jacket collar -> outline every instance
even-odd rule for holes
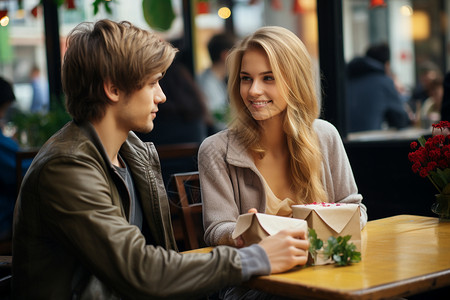
[[[92,123],[91,123],[87,121],[83,121],[85,122],[75,123],[80,129],[83,133],[95,146],[98,150],[102,156],[103,160],[107,163],[110,168],[114,169],[113,165],[109,158],[105,149]]]
[[[131,131],[130,131],[127,139],[122,145],[119,152],[123,158],[127,160],[127,164],[129,159],[140,162],[148,162],[153,165],[159,165],[157,158],[156,152],[152,146],[153,143],[146,143],[149,145],[147,146]],[[98,150],[102,156],[105,162],[114,170],[114,167],[107,154],[106,150],[103,145],[92,123],[85,121],[86,122],[76,123],[76,124],[85,135],[95,146]]]
[[[226,160],[229,164],[234,165],[238,167],[245,167],[250,168],[256,170],[256,167],[251,156],[248,151],[248,150],[244,145],[238,138],[234,131],[228,129],[226,136],[228,141],[227,143]]]

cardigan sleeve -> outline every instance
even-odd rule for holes
[[[227,143],[227,137],[226,133],[222,132],[204,140],[199,149],[199,161],[198,165],[200,178],[202,201],[203,201],[203,219],[205,231],[205,242],[209,245],[229,245],[234,246],[234,242],[231,236],[236,224],[236,221],[240,213],[235,197],[233,184],[229,172],[228,164],[225,159]]]
[[[367,222],[367,211],[366,207],[362,202],[362,195],[358,193],[358,190],[348,157],[345,150],[342,140],[336,128],[331,123],[319,119],[315,121],[314,126],[318,136],[322,151],[323,159],[323,183],[329,197],[329,202],[355,203],[360,206],[360,220],[361,230]]]

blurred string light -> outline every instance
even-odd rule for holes
[[[231,15],[231,10],[227,7],[221,7],[218,11],[218,16],[223,19],[226,19],[230,17]]]
[[[407,5],[402,5],[400,9],[400,13],[404,16],[412,16],[413,14],[413,10],[411,6]]]
[[[1,18],[0,21],[0,25],[4,27],[8,25],[9,23],[9,17],[7,16],[5,16]]]
[[[384,0],[370,0],[370,3],[369,8],[384,7],[388,6],[387,5]]]
[[[25,10],[23,8],[19,8],[16,13],[15,18],[19,19],[23,19],[25,16]]]

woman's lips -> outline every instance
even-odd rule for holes
[[[251,105],[254,107],[258,108],[263,107],[267,105],[273,101],[271,100],[250,100]]]

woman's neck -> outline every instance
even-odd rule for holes
[[[261,138],[260,143],[263,148],[266,152],[279,153],[287,153],[286,135],[283,129],[283,119],[282,115],[278,115],[274,117],[260,122],[261,128],[260,126]]]

